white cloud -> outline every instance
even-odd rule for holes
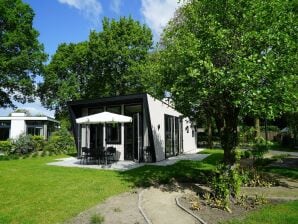
[[[111,2],[110,6],[111,10],[117,14],[121,13],[120,12],[121,4],[121,0],[111,0]]]
[[[96,0],[58,0],[60,3],[65,4],[66,4],[77,9],[88,19],[94,23],[98,23],[99,17],[102,11],[102,7],[100,3]]]
[[[155,39],[159,39],[159,37],[165,27],[170,19],[173,17],[175,10],[182,4],[177,2],[179,1],[177,0],[142,0],[141,12],[147,24],[152,30],[155,37]]]

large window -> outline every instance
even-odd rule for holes
[[[106,127],[106,140],[107,144],[121,144],[121,124],[117,123],[113,124],[107,124]],[[121,114],[121,107],[119,106],[115,106],[111,107],[107,107],[106,111],[113,113],[120,114]]]
[[[7,140],[9,138],[10,128],[10,121],[0,121],[0,140]]]
[[[42,136],[44,135],[44,131],[43,124],[41,121],[26,121],[27,129],[27,135],[33,135]]]
[[[177,117],[172,116],[168,115],[165,115],[165,149],[166,157],[174,156],[179,154],[181,149],[180,146],[180,138],[182,133],[180,133],[181,129],[180,125],[179,124],[179,118]]]
[[[90,115],[100,113],[104,111],[103,107],[98,107],[96,108],[88,108],[88,115]]]

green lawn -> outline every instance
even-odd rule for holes
[[[203,151],[211,155],[202,161],[181,161],[173,165],[164,167],[147,165],[139,168],[124,172],[96,170],[88,169],[59,167],[45,165],[59,156],[47,157],[31,158],[20,160],[0,161],[0,223],[60,223],[74,216],[111,196],[130,190],[134,186],[148,186],[154,184],[158,184],[167,183],[174,179],[180,181],[204,182],[211,172],[215,169],[216,165],[223,157],[223,150],[211,150]],[[245,223],[297,223],[296,210],[297,212],[298,202],[289,203],[273,206],[268,206],[261,210],[251,214],[245,219]],[[238,223],[236,220],[232,223]],[[277,222],[270,222],[273,220]]]
[[[20,160],[0,161],[0,223],[55,223],[63,221],[96,204],[102,201],[108,197],[129,190],[129,183],[123,180],[118,172],[87,169],[58,167],[45,165],[56,157],[47,157],[45,158],[33,158]]]
[[[168,183],[172,180],[176,180],[182,182],[189,182],[187,181],[195,182],[199,182],[204,183],[209,175],[215,168],[218,161],[222,160],[223,156],[223,150],[217,150],[204,150],[203,154],[204,153],[212,154],[202,161],[180,161],[173,165],[167,166],[158,166],[148,165],[122,173],[124,179],[132,183],[136,186],[148,186],[158,184],[164,184]]]
[[[298,170],[297,168],[293,168],[277,167],[266,167],[262,169],[267,172],[269,172],[274,174],[278,174],[278,175],[291,178],[296,179],[298,179]]]
[[[241,219],[235,219],[224,223],[233,224],[243,224],[241,223],[250,224],[297,224],[298,222],[298,201],[291,201],[293,202],[282,203],[284,204],[272,205],[268,205],[257,211],[252,212],[248,214],[248,215]]]
[[[214,169],[217,160],[222,157],[222,153],[218,151],[213,151],[214,154],[209,157],[202,162],[194,161],[182,161],[174,165],[166,167],[146,166],[125,172],[109,171],[51,166],[45,164],[59,157],[46,157],[30,158],[18,160],[0,161],[0,223],[53,223],[62,222],[74,216],[111,196],[127,191],[133,186],[147,186],[153,182],[161,183],[165,183],[174,178],[181,180],[199,179],[206,174],[202,174]]]

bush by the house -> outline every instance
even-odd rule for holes
[[[50,152],[51,153],[59,154],[60,153],[67,153],[74,152],[75,150],[74,138],[72,136],[66,128],[62,128],[56,132],[53,133],[48,142],[45,148],[45,150]]]
[[[13,152],[19,154],[26,154],[30,153],[34,151],[34,145],[32,140],[32,136],[30,135],[21,134],[16,140],[13,140]]]
[[[6,155],[10,154],[11,150],[12,150],[12,146],[13,146],[11,141],[9,140],[5,141],[0,141],[0,152],[4,153],[4,155]]]
[[[41,151],[45,148],[46,142],[47,141],[45,141],[43,136],[31,136],[31,140],[33,144],[34,147],[34,151]]]

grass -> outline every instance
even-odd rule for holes
[[[272,146],[268,149],[275,151],[279,151],[292,152],[298,152],[298,149],[293,147],[285,147],[278,145],[280,144],[276,144]]]
[[[206,183],[207,178],[217,165],[218,161],[222,160],[223,156],[223,150],[215,150],[204,150],[203,153],[211,154],[210,156],[201,161],[179,161],[173,165],[167,166],[156,166],[148,165],[135,169],[127,171],[122,173],[124,179],[138,187],[142,186],[143,187],[159,184],[166,184],[174,180],[181,182],[195,182]]]
[[[234,219],[224,223],[233,224],[243,224],[241,223],[250,224],[260,224],[258,223],[267,224],[297,224],[298,222],[298,217],[297,213],[298,209],[298,201],[291,201],[293,202],[282,203],[284,204],[272,205],[268,205],[260,209],[261,210],[254,211],[248,214],[248,215],[241,219]]]
[[[109,197],[129,190],[131,185],[119,175],[119,172],[87,169],[58,167],[45,165],[59,156],[49,157],[29,158],[21,160],[0,161],[0,193],[1,197],[0,204],[0,223],[53,223],[62,222],[67,219],[76,215],[80,212],[104,200]]]
[[[287,177],[295,179],[298,179],[298,170],[297,168],[293,168],[277,167],[267,167],[263,168],[264,171],[280,175],[281,176]]]
[[[60,156],[30,158],[17,160],[3,161],[0,162],[0,223],[60,223],[97,204],[109,197],[129,190],[134,186],[147,186],[153,183],[168,183],[172,178],[184,181],[196,179],[202,181],[202,178],[214,169],[217,161],[221,159],[223,155],[222,151],[218,150],[204,152],[213,153],[203,161],[181,161],[171,166],[164,167],[152,166],[145,166],[132,170],[124,172],[98,170],[88,169],[59,167],[45,165]]]

